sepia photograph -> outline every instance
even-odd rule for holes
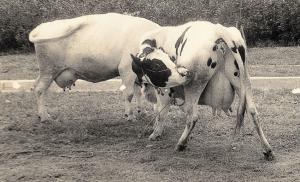
[[[169,182],[300,182],[300,0],[69,0],[0,0],[0,182]]]

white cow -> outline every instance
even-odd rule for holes
[[[149,139],[154,140],[162,134],[164,127],[164,121],[166,118],[168,110],[164,107],[169,104],[172,97],[180,97],[185,100],[183,106],[187,115],[186,126],[176,146],[176,150],[184,150],[190,134],[198,118],[198,112],[197,105],[202,104],[209,105],[216,109],[228,110],[234,98],[235,90],[239,96],[239,105],[237,113],[237,122],[235,132],[236,134],[243,123],[245,111],[247,111],[252,117],[263,146],[265,150],[264,154],[267,160],[273,160],[274,155],[270,146],[264,135],[258,118],[258,114],[255,106],[253,100],[246,59],[246,45],[239,31],[235,27],[228,28],[218,24],[214,24],[204,21],[195,21],[180,26],[170,27],[162,27],[148,33],[144,38],[141,46],[143,50],[146,45],[151,47],[153,45],[146,43],[151,41],[156,43],[154,48],[161,49],[172,58],[178,66],[183,67],[191,71],[192,78],[190,82],[184,86],[171,88],[170,90],[156,91],[158,111],[161,111],[160,116],[156,121],[154,125],[154,130]],[[150,82],[155,87],[159,87],[155,82]],[[137,59],[132,64],[137,64]],[[140,77],[145,75],[136,74]],[[144,62],[142,58],[140,62]]]
[[[113,13],[84,16],[72,19],[57,20],[52,22],[44,23],[36,27],[29,35],[29,40],[34,43],[40,72],[34,89],[37,99],[39,117],[42,121],[50,119],[45,106],[45,95],[48,88],[54,80],[62,89],[71,88],[77,79],[81,79],[91,82],[98,82],[121,76],[125,100],[125,117],[131,120],[133,112],[130,104],[135,90],[140,90],[135,85],[136,76],[132,70],[132,59],[130,54],[135,55],[139,52],[139,45],[142,35],[149,31],[160,27],[159,25],[146,19]],[[177,83],[181,84],[186,81],[184,73],[180,74],[175,67],[175,65],[168,56],[160,54],[161,50],[154,50],[148,55],[158,60],[165,59],[164,62],[169,62],[171,72],[170,77],[181,78],[177,80],[173,78],[173,84]],[[140,91],[137,92],[137,101],[139,106],[140,100]],[[186,73],[187,70],[180,70]]]

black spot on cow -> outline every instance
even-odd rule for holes
[[[179,38],[177,40],[175,44],[176,54],[178,57],[178,49],[179,47],[183,42],[184,37],[186,33],[189,29],[191,27],[187,27],[189,28],[186,28]],[[182,53],[182,50],[181,51]]]
[[[215,43],[216,44],[218,44],[222,42],[226,44],[226,43],[223,38],[220,38],[216,40]]]
[[[209,58],[207,62],[207,66],[209,67],[210,66],[212,62],[212,58]]]
[[[214,69],[216,67],[217,63],[215,62],[214,61],[211,65],[211,68]]]
[[[176,60],[175,56],[171,56],[170,58],[172,61],[173,62],[177,61]]]
[[[144,57],[149,54],[153,52],[154,50],[154,48],[150,47],[145,47],[143,50],[141,55],[140,56],[140,57]]]
[[[143,41],[142,44],[147,44],[151,46],[151,47],[155,47],[156,49],[157,45],[156,40],[154,39],[147,39]]]
[[[142,78],[144,73],[143,72],[142,68],[142,64],[139,58],[130,54],[132,59],[132,68],[133,72],[137,75],[137,81],[139,84],[142,83]]]
[[[232,47],[231,50],[235,53],[237,53],[237,48],[236,47]]]
[[[238,72],[234,72],[234,76],[237,76],[238,78],[239,74]]]
[[[244,64],[245,62],[245,48],[243,46],[239,46],[238,49],[239,52],[242,60]]]
[[[170,88],[170,93],[168,94],[170,98],[172,98],[175,91],[174,92],[174,88]]]
[[[152,83],[156,86],[161,87],[165,87],[169,77],[171,74],[171,70],[167,68],[167,67],[161,60],[155,59],[149,60],[151,59],[145,59],[142,63],[142,67],[143,71],[149,78]]]
[[[217,45],[214,45],[212,50],[215,51],[217,50]]]
[[[164,52],[166,51],[162,48],[164,47],[159,47],[159,49],[163,51]]]
[[[237,70],[239,70],[239,67],[237,61],[235,59],[234,64]]]
[[[181,47],[180,56],[181,56],[183,49],[187,41],[187,40],[186,38]]]
[[[232,42],[234,46],[230,49],[235,53],[237,53],[237,47],[234,40],[233,42],[232,40]]]

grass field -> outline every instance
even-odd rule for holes
[[[122,119],[123,105],[120,92],[82,93],[50,93],[48,97],[48,103],[53,120],[40,124],[36,115],[36,104],[32,93],[0,93],[0,124],[1,128],[0,137],[0,181],[131,181],[250,181],[300,181],[300,147],[299,143],[300,133],[300,97],[283,90],[273,90],[266,92],[255,90],[254,92],[264,129],[277,157],[277,161],[268,162],[263,159],[262,150],[256,133],[251,122],[246,118],[244,131],[241,136],[235,143],[236,148],[231,151],[227,151],[234,124],[234,118],[223,116],[219,118],[212,118],[210,108],[200,107],[202,115],[194,130],[191,140],[186,151],[182,152],[174,152],[174,147],[184,127],[184,119],[180,110],[175,107],[169,115],[168,126],[165,133],[160,141],[147,141],[150,130],[149,122],[154,116],[150,105],[146,104],[147,114],[136,121],[127,121]]]
[[[271,48],[253,48],[249,49],[249,62],[250,66],[249,68],[251,76],[300,76],[300,47],[273,47]],[[10,55],[0,56],[0,80],[10,79],[35,79],[38,75],[38,65],[33,54],[26,55],[22,54],[16,55]]]
[[[250,120],[246,118],[244,130],[235,143],[233,150],[228,151],[230,140],[235,122],[235,118],[224,116],[213,119],[210,108],[199,106],[201,116],[194,130],[186,151],[175,153],[174,148],[185,126],[185,119],[182,112],[175,106],[169,114],[168,125],[160,141],[149,141],[148,137],[151,132],[152,120],[155,116],[149,103],[145,103],[146,114],[134,121],[127,121],[122,117],[124,107],[120,92],[78,93],[48,93],[48,101],[49,111],[51,115],[51,121],[41,123],[38,119],[36,102],[33,93],[0,93],[0,181],[118,181],[122,182],[143,181],[274,181],[300,181],[300,97],[292,94],[289,90],[254,90],[254,96],[260,115],[265,133],[275,153],[277,160],[270,162],[264,160],[259,140]],[[300,76],[300,47],[283,48],[249,48],[250,76]],[[38,67],[33,54],[25,55],[6,55],[0,56],[0,80],[9,79],[35,79],[38,74]]]

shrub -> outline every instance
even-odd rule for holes
[[[128,0],[1,0],[0,5],[0,52],[11,50],[18,50],[29,51],[33,49],[32,45],[28,40],[28,34],[38,24],[56,19],[69,18],[89,14],[115,12],[129,14],[144,17],[163,25],[177,25],[193,20],[208,20],[215,23],[218,22],[230,26],[235,26],[237,22],[244,26],[246,36],[249,46],[255,46],[278,45],[282,46],[299,45],[300,23],[299,7],[296,0],[187,0],[183,1],[175,0],[138,0],[134,1]]]

